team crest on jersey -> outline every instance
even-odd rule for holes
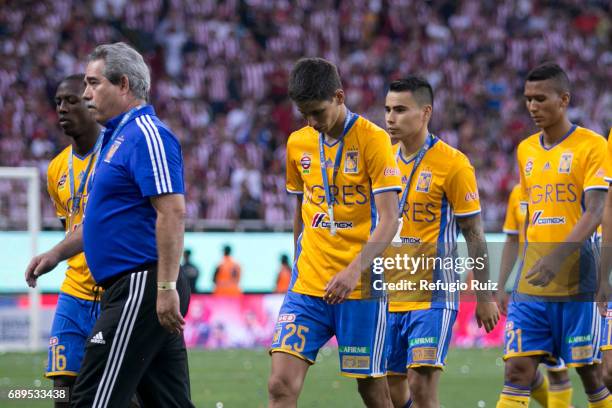
[[[563,173],[566,174],[570,173],[573,156],[573,153],[563,153],[560,160],[558,170],[559,173]]]
[[[431,171],[425,170],[424,170],[420,172],[418,180],[416,186],[416,191],[419,192],[427,193],[429,192],[432,179],[432,175]]]
[[[109,163],[112,158],[124,140],[123,136],[119,136],[113,143],[106,154],[104,160],[104,162]]]
[[[529,158],[526,163],[525,166],[524,172],[526,177],[530,177],[532,173],[533,169],[534,162],[533,159]]]
[[[544,166],[543,168],[543,172],[544,171],[550,170],[551,166],[550,167],[550,163],[551,162],[547,161]]]
[[[311,154],[309,153],[303,153],[301,160],[300,158],[300,163],[302,170],[302,174],[309,174],[310,172],[310,168],[312,163]]]
[[[358,173],[359,152],[355,150],[350,150],[346,152],[345,157],[344,173],[347,174],[354,174]]]
[[[67,176],[67,174],[63,174],[60,178],[57,185],[57,189],[59,190],[63,190],[66,184]]]

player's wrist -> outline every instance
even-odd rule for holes
[[[477,291],[476,294],[477,302],[481,303],[482,302],[491,302],[495,300],[495,298],[492,292],[490,291]]]
[[[161,282],[157,282],[157,290],[159,291],[176,290],[176,282],[174,281],[159,281]]]

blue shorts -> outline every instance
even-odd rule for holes
[[[601,350],[604,351],[608,350],[612,350],[612,302],[608,302],[606,317],[604,319],[602,334]]]
[[[563,359],[567,367],[573,367],[586,365],[601,361],[600,347],[602,319],[594,302],[560,302],[516,300],[517,294],[512,294],[512,300],[508,307],[508,313],[505,330],[505,342],[504,359],[520,356],[543,356],[545,361],[556,364]]]
[[[403,312],[390,312],[389,317],[389,326],[388,343],[389,347],[388,374],[407,374],[407,368],[426,366],[444,368],[446,358],[452,335],[452,329],[457,315],[456,311],[448,309],[428,309]]]
[[[385,343],[387,327],[387,298],[356,300],[348,300],[336,305],[329,305],[321,298],[289,291],[285,297],[274,332],[270,353],[281,352],[291,354],[314,365],[319,349],[333,336],[337,336],[341,373],[346,376],[359,378],[384,376],[386,369],[386,350]]]
[[[85,300],[60,292],[52,325],[49,343],[48,360],[45,377],[50,377],[62,375],[74,376],[78,374],[85,349],[85,343],[94,325],[96,317],[99,313],[99,304]]]

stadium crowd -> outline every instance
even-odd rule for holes
[[[608,85],[612,80],[612,24],[610,3],[602,0],[530,1],[433,0],[422,2],[403,0],[225,0],[90,0],[85,2],[62,0],[32,2],[26,9],[19,0],[0,3],[0,166],[37,166],[44,177],[49,160],[68,143],[58,126],[52,98],[59,78],[84,70],[85,58],[95,44],[126,40],[146,55],[154,76],[152,98],[160,116],[181,138],[186,172],[188,218],[216,220],[262,219],[271,224],[291,219],[293,202],[286,196],[284,186],[285,142],[290,132],[304,124],[286,96],[287,75],[295,60],[303,56],[321,56],[339,64],[349,107],[383,126],[385,85],[390,80],[412,72],[426,76],[436,90],[432,131],[467,154],[477,171],[486,230],[500,231],[507,197],[516,179],[514,151],[520,139],[536,131],[523,105],[522,88],[527,70],[543,60],[555,60],[568,71],[573,85],[570,119],[606,135],[612,120],[612,94]],[[0,228],[23,227],[27,214],[25,188],[0,178]],[[44,220],[55,218],[46,191],[42,191]]]

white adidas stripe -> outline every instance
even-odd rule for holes
[[[125,320],[125,317],[132,305],[134,293],[133,291],[134,275],[132,275],[130,281],[130,285],[128,298],[122,310],[122,312],[116,332],[112,342],[110,351],[101,380],[100,381],[94,398],[93,407],[95,408],[99,406],[98,403],[101,394],[108,375],[115,351],[117,347],[119,336],[123,327],[123,324]]]
[[[157,167],[157,163],[154,157],[153,150],[148,132],[145,128],[141,121],[140,117],[136,117],[136,122],[145,137],[146,141],[153,170],[154,179],[156,184],[157,193],[160,194],[162,193],[160,185],[159,174]]]
[[[447,309],[443,309],[442,328],[437,349],[436,364],[442,364],[442,358],[444,350],[446,339],[449,333],[451,316],[451,311]]]
[[[150,125],[145,116],[141,117],[142,122],[147,130],[147,135],[150,139],[151,143],[153,147],[153,154],[157,162],[159,178],[161,184],[162,192],[168,192],[168,189],[163,165],[159,145],[162,142],[156,138],[153,130]]]
[[[128,346],[131,336],[144,294],[146,284],[147,270],[142,272],[140,287],[136,284],[136,288],[140,288],[137,301],[136,307],[134,312],[132,313],[127,333],[124,337],[124,341],[114,375],[113,375],[106,401],[103,407],[106,408],[108,404],[108,400],[110,399],[111,392],[113,389]]]
[[[132,274],[130,277],[130,285],[128,298],[123,308],[116,332],[111,345],[111,349],[107,360],[103,374],[98,386],[92,407],[95,408],[105,408],[107,405],[126,350],[130,335],[143,298],[146,281],[147,271]]]
[[[372,375],[377,375],[382,374],[382,359],[385,342],[386,322],[386,297],[384,296],[378,301],[378,307],[377,326],[375,334],[375,339],[372,357],[373,355],[372,366]]]
[[[380,329],[382,321],[380,311],[380,299],[379,301],[376,322],[376,327],[374,339],[374,344],[371,353],[372,358],[371,365],[371,374],[373,375],[377,371],[377,367],[378,355],[377,351],[379,347],[380,337]]]
[[[154,135],[155,135],[159,143],[161,153],[161,157],[163,169],[166,181],[168,188],[168,192],[173,192],[173,189],[170,176],[168,164],[165,151],[165,147],[163,143],[158,129],[156,125],[154,124],[150,115],[144,115],[145,120],[149,122],[151,127],[154,131]]]

